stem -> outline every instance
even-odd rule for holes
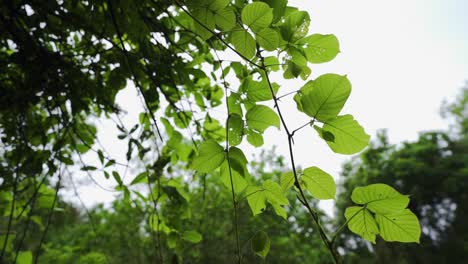
[[[222,73],[221,73],[223,81],[223,85],[225,89],[225,100],[228,117],[226,119],[226,126],[225,130],[226,138],[226,142],[225,146],[229,171],[230,182],[234,211],[234,222],[236,239],[237,255],[239,264],[241,263],[241,256],[239,236],[238,229],[238,219],[237,204],[233,182],[232,172],[229,154],[229,122],[230,112],[228,100],[228,90],[224,74],[224,70],[222,64],[215,49],[215,54],[220,64],[221,69]]]

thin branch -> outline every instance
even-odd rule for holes
[[[225,101],[227,112],[226,125],[225,130],[226,138],[225,151],[226,151],[228,167],[230,180],[231,189],[234,211],[234,223],[236,240],[237,254],[239,264],[241,263],[241,253],[238,228],[238,205],[236,200],[232,172],[231,163],[229,153],[230,155],[229,146],[229,124],[230,110],[228,100],[228,91],[224,74],[224,70],[221,61],[220,63],[221,70],[221,74],[223,81],[223,85],[225,88]],[[213,49],[217,58],[219,59],[217,52]]]

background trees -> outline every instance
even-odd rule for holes
[[[384,243],[380,240],[371,250],[361,239],[348,235],[342,237],[342,245],[349,250],[349,262],[361,263],[363,255],[369,255],[369,261],[381,263],[395,263],[396,258],[401,263],[461,263],[466,251],[466,241],[467,235],[466,222],[468,209],[465,202],[467,198],[465,190],[468,183],[468,140],[466,132],[467,112],[467,90],[465,86],[456,101],[443,107],[443,114],[453,122],[448,131],[432,131],[422,133],[415,142],[405,142],[400,145],[388,144],[386,132],[382,132],[368,150],[345,165],[344,170],[343,190],[337,202],[339,216],[349,202],[348,198],[353,186],[379,182],[390,184],[402,192],[411,195],[410,207],[417,215],[421,222],[423,232],[420,247]]]

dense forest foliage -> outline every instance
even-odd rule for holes
[[[0,237],[0,263],[330,263],[355,262],[424,263],[435,260],[452,263],[465,253],[464,236],[466,168],[466,95],[444,111],[458,121],[454,132],[426,133],[417,141],[395,146],[388,144],[384,135],[360,156],[345,166],[343,183],[338,188],[332,176],[312,163],[303,168],[295,164],[294,140],[299,130],[308,128],[337,154],[355,154],[367,148],[370,137],[354,117],[341,111],[351,92],[351,83],[347,76],[332,73],[311,77],[311,69],[334,59],[340,51],[338,40],[333,34],[309,33],[310,15],[288,4],[286,0],[247,1],[243,0],[174,0],[24,1],[0,1]],[[67,201],[59,195],[65,191],[80,199],[75,182],[77,174],[84,175],[96,189],[117,194],[117,199],[110,205],[91,208]],[[120,134],[114,139],[127,145],[125,159],[118,159],[101,144],[96,125],[101,120],[111,120]],[[271,128],[279,128],[290,153],[263,150],[260,156],[247,159],[246,149],[263,147],[264,131]],[[141,109],[138,121],[124,122],[125,110],[116,103],[116,95],[124,89],[136,89]],[[318,208],[319,200],[337,199],[337,218],[330,218]],[[281,87],[281,79],[303,79],[303,87]],[[285,99],[296,103],[297,111],[286,113],[281,104]],[[288,122],[288,118],[300,118],[305,124],[294,129]],[[100,185],[98,179],[105,179],[116,186],[111,189]]]

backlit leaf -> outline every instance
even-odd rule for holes
[[[202,143],[199,148],[199,153],[197,157],[193,161],[192,165],[193,169],[203,173],[207,173],[211,172],[220,166],[225,159],[225,154],[224,150],[215,140],[209,140]]]

